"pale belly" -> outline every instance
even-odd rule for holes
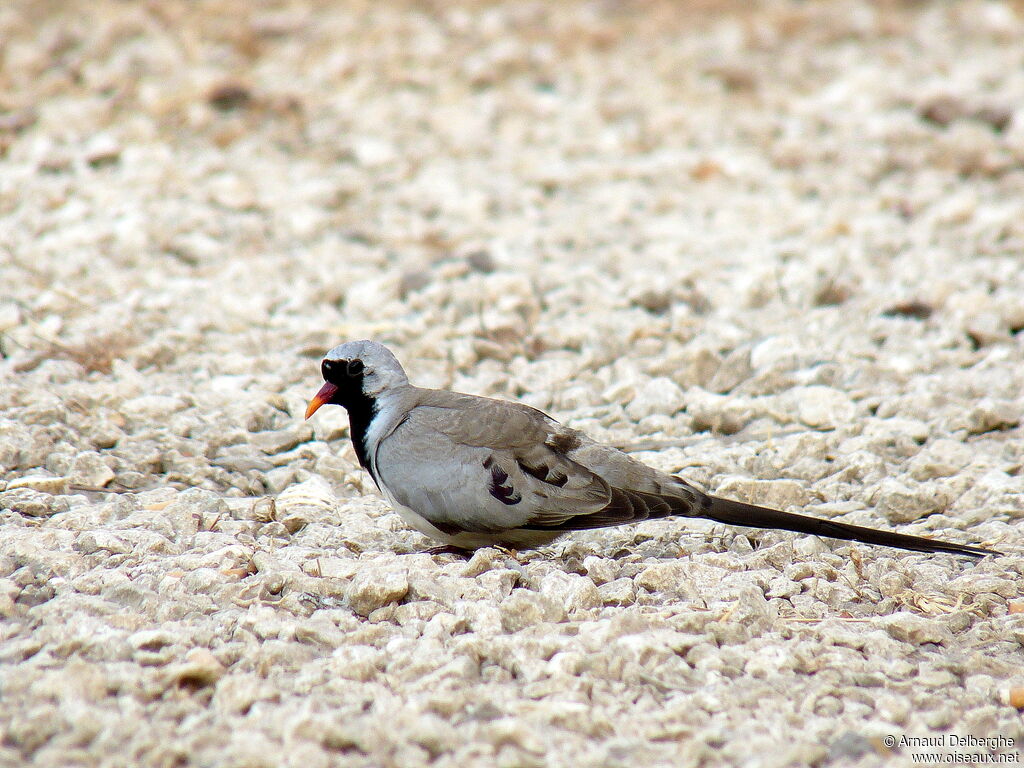
[[[464,549],[474,549],[497,545],[501,545],[527,549],[539,547],[549,543],[560,536],[562,532],[523,530],[512,530],[494,533],[466,532],[451,534],[443,532],[414,510],[397,502],[384,487],[383,494],[391,506],[407,525],[422,534],[444,544]]]

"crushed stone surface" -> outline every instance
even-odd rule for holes
[[[21,766],[763,766],[920,764],[907,746],[885,747],[885,736],[998,735],[1024,744],[1024,726],[1005,693],[1024,684],[1022,419],[1024,415],[1024,10],[1017,2],[614,3],[40,2],[16,0],[0,8],[0,765]],[[432,543],[404,527],[357,465],[341,408],[301,420],[324,352],[339,341],[367,336],[390,344],[416,383],[520,400],[721,495],[847,521],[997,548],[1007,555],[975,561],[671,519],[569,536],[538,552],[477,551],[469,560],[424,552]]]

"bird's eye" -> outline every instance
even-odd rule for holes
[[[347,372],[347,367],[351,361],[346,360],[326,359],[322,361],[321,369],[322,375],[325,381],[336,383],[338,379],[345,376]]]
[[[347,366],[347,373],[349,377],[355,377],[362,374],[364,370],[364,364],[360,359],[349,360]]]

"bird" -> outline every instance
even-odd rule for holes
[[[602,528],[668,517],[703,518],[734,526],[783,530],[912,551],[977,557],[1002,554],[986,548],[871,528],[772,509],[706,494],[683,479],[652,468],[614,447],[596,441],[528,405],[512,401],[413,386],[395,355],[384,344],[371,340],[346,341],[330,350],[321,361],[322,386],[307,405],[306,420],[327,404],[343,406],[348,412],[351,440],[359,463],[402,519],[412,528],[442,544],[438,551],[469,551],[489,546],[523,549],[539,548],[572,531]]]

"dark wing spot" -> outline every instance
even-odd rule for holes
[[[533,467],[526,463],[520,459],[516,459],[517,463],[519,467],[523,472],[532,476],[541,481],[545,481],[548,473],[547,467],[543,466]]]
[[[540,466],[531,466],[520,459],[517,459],[517,464],[523,472],[530,475],[543,482],[559,487],[563,487],[566,483],[568,478],[565,474],[558,472],[553,472],[550,467],[542,465]]]
[[[567,431],[551,435],[547,442],[549,446],[562,453],[567,453],[579,447],[582,442],[575,431]]]
[[[493,457],[489,456],[484,462],[484,466],[489,468],[491,476],[489,486],[489,491],[491,495],[504,504],[509,505],[513,505],[518,503],[522,500],[522,496],[516,491],[509,481],[508,475],[501,467],[494,463]]]
[[[568,479],[567,475],[560,473],[551,473],[546,480],[547,483],[559,487],[563,487],[566,483]]]

